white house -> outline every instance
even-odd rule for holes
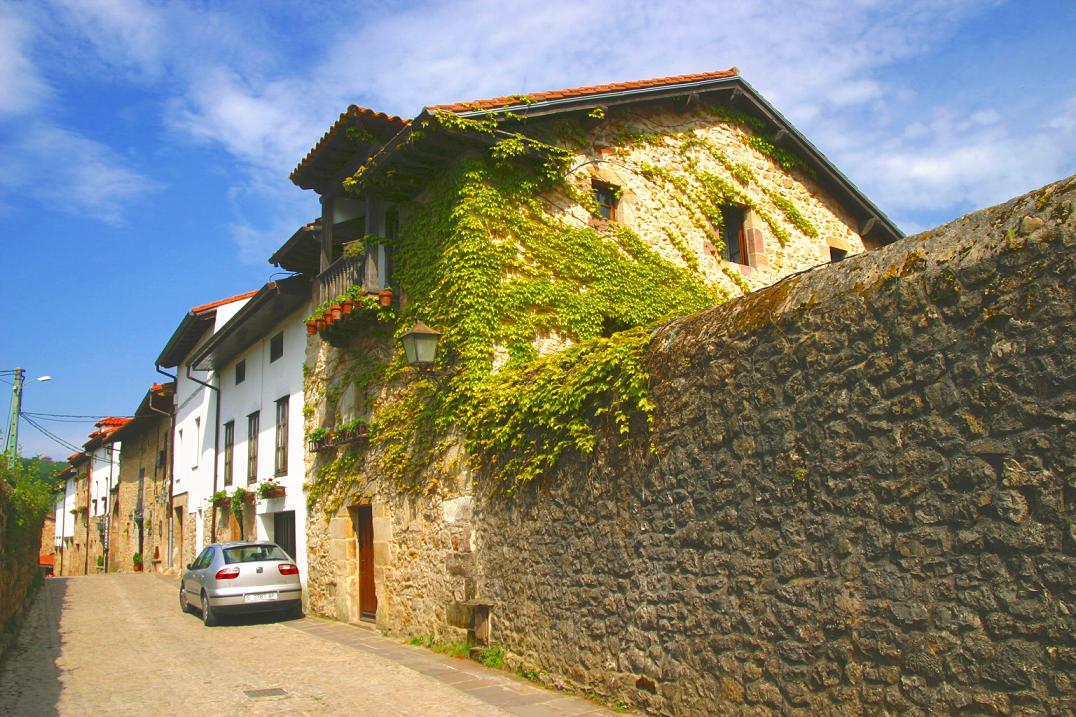
[[[267,283],[189,357],[192,370],[206,374],[219,391],[221,436],[216,465],[219,487],[231,494],[238,488],[261,494],[251,505],[254,520],[233,526],[244,532],[243,537],[277,541],[295,560],[305,585],[307,573],[306,538],[306,502],[304,494],[303,371],[306,348],[306,334],[303,318],[310,310],[310,279],[301,275]]]
[[[219,444],[216,429],[219,404],[211,376],[203,372],[190,369],[189,357],[236,314],[256,292],[242,294],[192,308],[183,319],[162,351],[156,362],[158,371],[174,379],[176,383],[172,460],[172,495],[168,530],[169,544],[169,567],[182,567],[191,561],[198,550],[209,542],[206,532],[210,497],[216,489],[220,477],[214,470],[214,455]],[[161,369],[175,369],[174,376]]]

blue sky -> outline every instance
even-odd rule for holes
[[[0,370],[24,366],[31,376],[50,374],[54,380],[27,386],[24,411],[79,415],[130,414],[154,379],[153,361],[189,307],[259,287],[275,271],[265,260],[299,225],[319,214],[316,196],[291,186],[286,176],[350,102],[410,118],[427,104],[738,67],[744,75],[909,234],[1076,172],[1076,3],[1070,0],[1005,2],[832,0],[785,2],[547,0],[541,3],[480,0],[461,2],[148,2],[141,0],[60,0],[52,2],[0,1],[0,234],[4,270],[0,290]],[[68,452],[24,424],[19,437],[25,453],[64,456]],[[46,423],[67,441],[82,443],[89,423]]]

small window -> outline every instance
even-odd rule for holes
[[[259,411],[248,415],[247,463],[247,483],[252,484],[256,482],[257,478],[258,454],[258,440],[260,417]]]
[[[242,383],[245,379],[246,368],[245,364],[245,360],[241,360],[236,364],[235,369],[235,384],[238,385]]]
[[[745,208],[737,206],[726,206],[721,208],[723,227],[722,237],[725,245],[724,259],[730,262],[745,265],[750,265],[749,255],[747,249],[744,227],[746,215]]]
[[[847,255],[847,250],[841,249],[836,247],[830,246],[829,249],[831,262],[838,262],[844,259]]]
[[[287,465],[288,459],[287,452],[288,444],[288,416],[290,396],[285,396],[276,401],[276,424],[275,447],[275,475],[280,476],[287,474]]]
[[[199,464],[201,437],[201,417],[195,417],[194,428],[194,440],[192,444],[191,464],[192,468],[197,469]]]
[[[233,466],[234,446],[234,435],[235,421],[230,421],[224,424],[224,451],[223,480],[225,486],[231,486],[233,482],[234,464]]]
[[[598,205],[599,215],[603,220],[616,221],[616,213],[620,192],[619,188],[612,185],[595,181],[592,184],[592,190]]]
[[[282,357],[284,349],[283,332],[281,332],[271,338],[270,343],[270,363]]]

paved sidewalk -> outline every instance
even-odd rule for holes
[[[181,613],[178,603],[178,581],[145,574],[112,575],[48,579],[38,594],[17,642],[0,669],[0,714],[33,717],[40,715],[367,715],[371,717],[590,717],[613,714],[583,700],[548,691],[468,660],[456,660],[392,641],[363,628],[314,618],[278,622],[259,618],[242,619],[207,629],[195,615]]]
[[[380,635],[372,630],[320,618],[309,618],[288,623],[288,627],[336,644],[367,652],[413,670],[518,717],[603,717],[616,714],[581,698],[566,695],[537,686],[502,671],[494,670],[470,660],[441,655],[420,647],[405,645]]]

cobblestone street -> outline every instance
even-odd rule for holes
[[[183,614],[178,607],[176,580],[141,574],[48,579],[0,673],[0,715],[177,715],[181,714],[302,715],[358,714],[374,716],[560,717],[613,714],[588,702],[538,688],[468,660],[453,659],[399,643],[362,628],[311,618],[279,622],[257,619],[237,619],[215,628],[205,628],[196,615]]]

